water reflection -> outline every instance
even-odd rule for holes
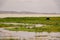
[[[2,28],[0,28],[0,39],[3,39],[1,40],[5,39],[9,39],[20,40],[41,40],[39,39],[44,40],[60,40],[60,32],[50,32],[52,33],[44,32],[36,32],[38,33],[34,32],[28,32],[24,31],[26,32],[22,31],[17,31],[19,32],[13,31],[9,31]]]

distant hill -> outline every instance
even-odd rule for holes
[[[0,14],[60,14],[60,13],[42,13],[32,12],[20,11],[22,12],[12,11],[0,11]]]

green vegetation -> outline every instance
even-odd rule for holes
[[[0,28],[3,27],[14,27],[16,25],[10,24],[0,24]]]
[[[58,26],[48,25],[46,26],[39,27],[35,27],[29,28],[23,27],[19,26],[21,27],[10,28],[6,28],[7,30],[16,31],[23,31],[34,32],[60,32],[60,26],[56,27]]]
[[[0,22],[0,27],[8,27],[4,29],[15,31],[23,31],[36,32],[45,32],[43,31],[48,32],[60,32],[60,17],[9,17],[5,18],[0,18]],[[1,24],[2,23],[22,23],[27,24],[25,23],[30,24],[43,24],[47,26],[37,27],[33,26],[32,28],[26,28],[26,25],[19,25],[7,24]],[[9,27],[13,27],[15,28],[7,28]],[[29,25],[28,24],[28,26],[29,26]],[[16,26],[17,26],[18,27],[16,27]],[[15,27],[14,27],[14,26],[15,26]]]
[[[17,39],[9,38],[11,39],[0,39],[1,40],[19,40]]]
[[[48,17],[6,17],[8,18],[0,18],[0,23],[2,22],[6,22],[10,23],[8,22],[17,23],[33,23],[38,24],[36,23],[45,24],[56,24],[56,23],[60,24],[60,23],[57,22],[60,22],[60,17],[49,17],[51,19],[47,20],[46,18]]]

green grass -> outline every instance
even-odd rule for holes
[[[17,25],[18,26],[16,30],[16,28],[5,28],[8,30],[17,31],[23,31],[36,32],[60,32],[60,17],[49,17],[48,16],[49,20],[47,20],[47,17],[9,17],[5,18],[0,18],[0,23],[6,23],[4,22],[9,23],[21,23],[34,24],[43,24],[47,26],[39,27],[35,27],[30,29],[25,27],[24,25]],[[10,25],[4,24],[0,24],[0,27],[6,26],[4,27],[9,27],[13,26],[14,27],[15,25]]]
[[[41,27],[37,27],[29,28],[23,27],[19,26],[21,27],[9,28],[5,28],[5,29],[13,31],[23,31],[34,32],[60,32],[60,26],[48,25],[46,26]]]
[[[49,16],[50,20],[46,20],[47,17],[8,17],[6,18],[0,18],[0,22],[8,22],[21,23],[36,23],[49,24],[56,24],[56,23],[60,24],[60,23],[57,22],[60,22],[60,17],[50,17]]]

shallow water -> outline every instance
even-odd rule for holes
[[[25,38],[26,39],[31,39],[29,38],[36,39],[34,38],[38,39],[42,38],[43,40],[43,38],[48,39],[46,38],[51,39],[55,39],[60,40],[60,32],[50,32],[52,33],[44,32],[36,32],[38,33],[34,32],[32,32],[20,31],[15,32],[17,31],[10,31],[3,29],[5,28],[0,28],[0,39],[6,38],[9,37],[17,37],[18,39],[22,38],[21,39]]]

